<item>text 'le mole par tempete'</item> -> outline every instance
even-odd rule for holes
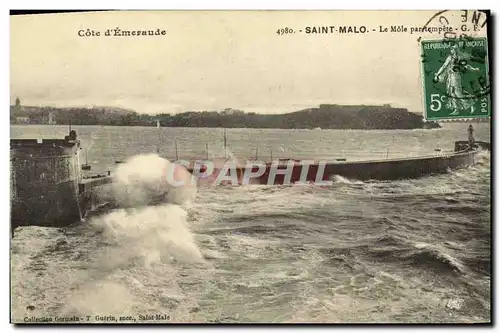
[[[167,31],[158,28],[156,29],[149,29],[127,30],[121,30],[119,27],[114,29],[106,29],[105,31],[101,31],[90,29],[84,29],[78,30],[78,36],[83,37],[116,36],[116,37],[127,36],[162,36],[166,35]]]

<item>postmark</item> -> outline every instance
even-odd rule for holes
[[[479,37],[463,40],[434,40],[421,42],[422,62],[422,79],[424,98],[425,118],[431,120],[455,118],[466,118],[487,117],[491,116],[487,39]]]
[[[474,10],[442,10],[432,15],[423,26],[422,29],[423,33],[418,37],[417,41],[437,39],[440,38],[448,40],[455,40],[468,39],[474,37],[484,36],[487,28],[487,24],[490,16],[488,11]]]

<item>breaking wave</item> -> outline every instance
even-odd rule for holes
[[[134,156],[125,163],[120,165],[115,172],[113,182],[113,190],[115,198],[120,206],[131,207],[136,207],[150,204],[170,202],[176,204],[182,204],[189,203],[196,195],[196,186],[193,177],[183,166],[173,163],[154,154],[144,155]],[[177,182],[181,182],[184,184],[177,187]]]
[[[387,234],[376,239],[375,246],[371,247],[367,246],[365,249],[371,256],[384,261],[400,263],[444,274],[450,273],[459,274],[466,274],[465,266],[456,258],[445,247],[437,245],[433,245],[425,243],[416,243],[410,242],[406,239],[395,235]]]
[[[157,270],[161,270],[170,287],[164,288],[171,294],[177,295],[181,292],[177,282],[177,264],[204,264],[205,262],[190,230],[187,219],[188,213],[186,209],[196,193],[196,187],[190,185],[178,187],[172,186],[165,178],[165,172],[175,172],[176,176],[189,181],[191,176],[185,169],[155,155],[141,155],[132,158],[117,168],[113,185],[113,191],[119,208],[91,220],[89,224],[101,231],[101,242],[105,245],[98,252],[88,267],[92,279],[80,287],[73,295],[65,311],[66,315],[87,315],[91,309],[94,314],[98,308],[110,315],[128,315],[137,313],[144,302],[140,300],[144,281],[131,281],[129,276],[123,274],[124,270],[139,271],[147,280],[155,275]],[[173,312],[166,306],[166,311]],[[177,171],[172,168],[182,168]]]

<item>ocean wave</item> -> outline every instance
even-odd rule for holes
[[[368,260],[373,260],[392,263],[396,264],[409,265],[419,269],[423,269],[439,273],[446,274],[450,273],[461,274],[467,273],[466,264],[450,253],[453,252],[462,251],[458,244],[451,242],[445,242],[441,245],[434,245],[423,242],[415,241],[407,232],[400,228],[398,231],[392,230],[375,237],[370,237],[359,240],[358,244],[344,251],[356,253],[361,258],[371,258]]]
[[[418,266],[442,273],[464,273],[464,265],[456,258],[439,248],[427,244],[425,245],[417,246],[417,249],[408,253],[400,258],[405,262],[415,266]]]
[[[334,184],[344,184],[359,185],[364,184],[364,182],[359,180],[349,179],[345,177],[338,175],[332,175],[330,178],[330,179],[333,183]]]
[[[408,240],[403,240],[397,237],[391,236],[386,236],[378,239],[378,245],[368,250],[370,255],[384,261],[395,262],[416,267],[421,268],[442,274],[452,273],[457,274],[461,274],[466,273],[465,265],[458,259],[453,256],[443,246],[437,246],[425,243],[412,243]]]
[[[393,246],[395,247],[400,246],[404,246],[407,244],[407,240],[401,236],[397,236],[392,233],[387,233],[375,239],[375,243],[379,246]]]

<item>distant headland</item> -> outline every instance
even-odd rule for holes
[[[172,115],[164,113],[154,115],[140,114],[132,110],[113,107],[74,107],[62,108],[52,107],[22,106],[18,99],[15,104],[10,107],[10,118],[11,124],[63,124],[88,125],[127,126],[155,126],[158,120],[163,127],[210,127],[243,128],[320,129],[405,129],[438,128],[442,126],[435,122],[426,122],[421,115],[411,112],[403,108],[395,108],[389,105],[376,106],[370,105],[347,105],[323,104],[316,108],[311,108],[284,114],[260,114],[228,108],[220,111],[189,111]]]

